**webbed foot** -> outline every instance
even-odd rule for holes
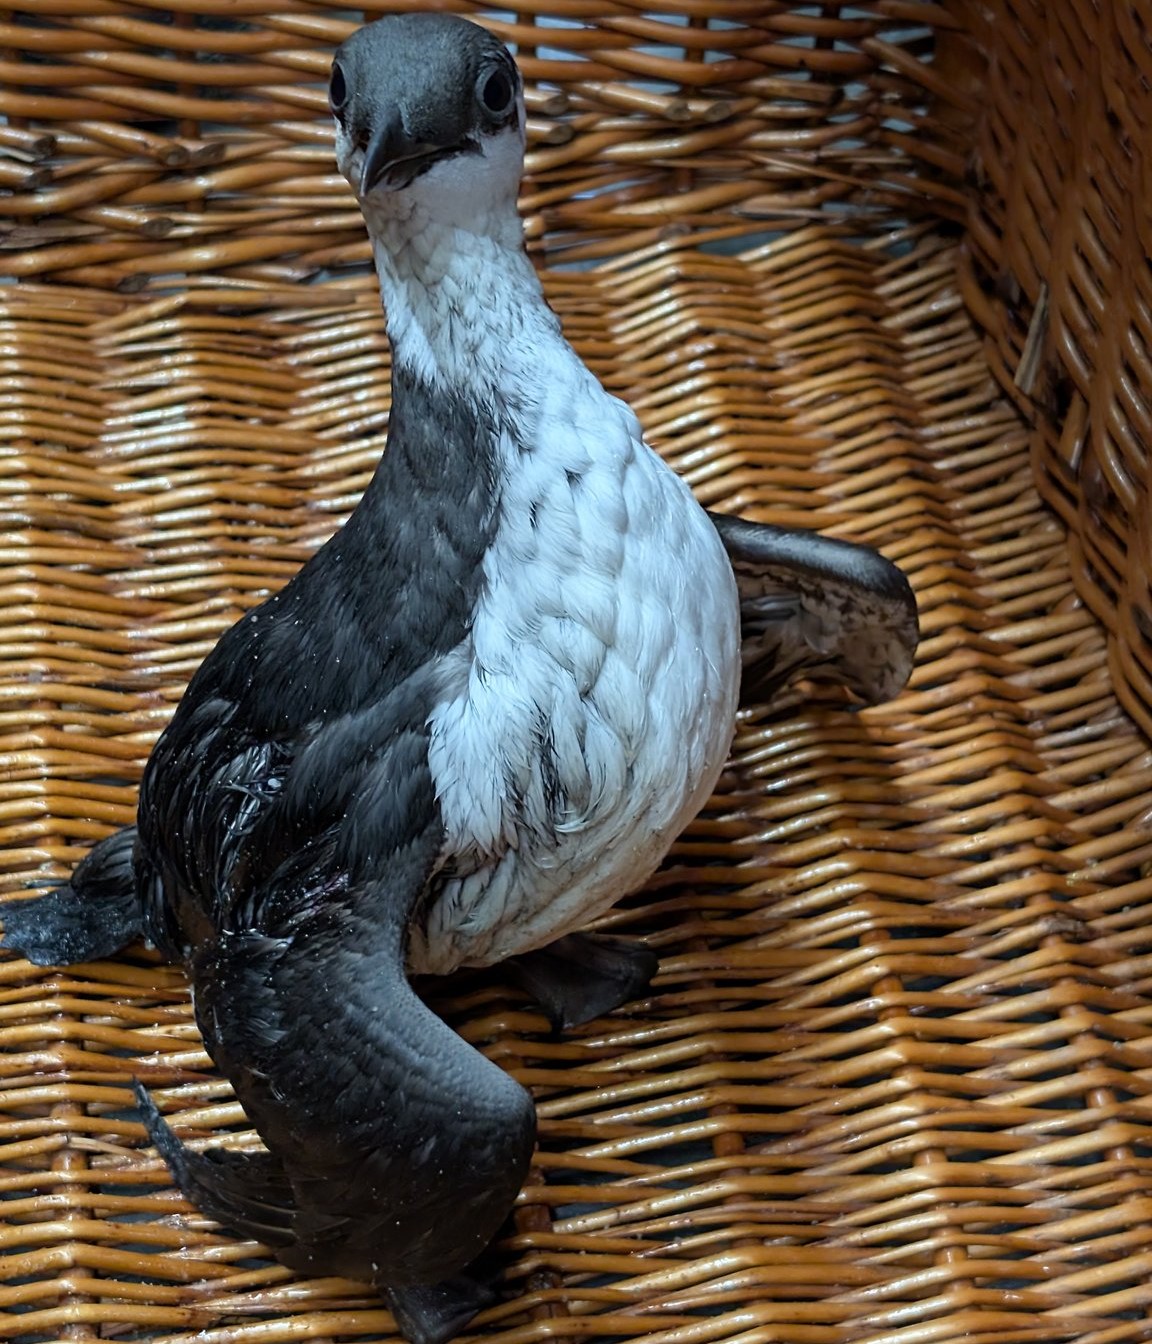
[[[492,1286],[467,1274],[461,1274],[437,1284],[381,1288],[382,1293],[392,1312],[399,1330],[411,1344],[445,1344],[466,1327],[477,1313],[497,1300],[497,1294]]]
[[[508,963],[522,988],[542,1007],[556,1031],[561,1031],[584,1024],[646,993],[660,961],[656,953],[640,942],[587,933],[578,933],[565,936],[546,947],[510,958]]]
[[[113,956],[143,933],[143,912],[133,872],[134,828],[128,827],[112,834],[94,846],[77,866],[70,880],[36,898],[0,902],[4,930],[0,947],[24,955],[33,964],[44,966],[68,965]]]

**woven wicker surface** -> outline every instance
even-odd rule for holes
[[[369,258],[359,211],[334,165],[325,86],[333,48],[358,25],[351,13],[288,0],[269,16],[265,0],[184,0],[175,10],[114,0],[40,0],[0,16],[0,111],[18,125],[0,128],[0,180],[9,227],[0,234],[0,273],[132,288],[205,275],[274,282],[306,278]],[[810,7],[749,0],[675,0],[658,8],[621,0],[538,0],[488,22],[515,49],[527,80],[530,179],[524,199],[532,242],[566,258],[612,254],[654,237],[670,224],[707,227],[750,215],[772,221],[818,218],[827,203],[850,201],[866,213],[927,203],[936,212],[962,217],[963,193],[935,172],[943,163],[957,178],[963,151],[918,135],[924,89],[935,81],[919,59],[932,46],[927,22],[948,22],[933,4],[877,3],[814,15]],[[381,1],[363,12],[420,9],[420,0]],[[429,7],[480,16],[493,10],[439,0]]]
[[[745,718],[717,794],[651,886],[606,924],[649,938],[664,958],[653,998],[558,1040],[498,972],[455,980],[435,1000],[459,1029],[534,1089],[541,1116],[541,1149],[508,1246],[507,1302],[475,1327],[500,1344],[592,1336],[657,1344],[1137,1342],[1152,1336],[1152,843],[1148,828],[1152,753],[1114,698],[1105,630],[1075,595],[1066,536],[1033,487],[1027,426],[1001,391],[960,293],[979,293],[950,223],[963,212],[957,144],[973,103],[957,82],[919,145],[878,115],[913,103],[943,78],[917,66],[916,19],[945,20],[932,6],[886,3],[814,17],[801,6],[726,6],[772,32],[816,32],[810,90],[840,90],[761,162],[721,146],[684,163],[630,161],[627,175],[670,221],[689,223],[712,177],[741,202],[787,191],[793,225],[775,241],[728,258],[675,238],[644,251],[649,223],[561,204],[579,175],[612,174],[605,144],[575,153],[537,227],[566,256],[565,218],[593,252],[622,255],[589,273],[549,271],[546,287],[578,347],[710,505],[873,542],[906,568],[920,597],[925,638],[912,687],[894,704],[853,716],[834,695],[790,695]],[[118,197],[124,213],[95,223],[41,184],[39,229],[91,227],[101,253],[75,238],[7,258],[55,281],[0,290],[0,887],[67,868],[91,840],[130,819],[142,762],[195,665],[230,621],[288,575],[351,507],[381,448],[388,403],[387,352],[372,283],[283,284],[364,251],[320,149],[292,158],[276,122],[221,135],[267,145],[294,246],[245,256],[272,228],[268,187],[242,175],[158,240],[131,231],[147,204]],[[0,962],[0,1182],[6,1201],[0,1334],[32,1340],[131,1336],[212,1344],[391,1336],[391,1318],[355,1284],[302,1281],[195,1215],[177,1196],[132,1113],[128,1077],[145,1078],[183,1136],[255,1142],[198,1044],[183,976],[142,954],[59,973]],[[99,70],[99,107],[62,111],[61,166],[108,148],[99,178],[127,161],[170,201],[187,167],[142,166],[119,114],[156,73],[104,56],[160,11],[55,0],[57,66],[73,30]],[[341,24],[300,4],[225,40],[248,43],[246,97],[269,108],[267,52],[307,47],[313,74]],[[694,119],[785,59],[761,42],[683,114]],[[300,98],[301,144],[321,144],[313,97],[279,53],[280,108]],[[681,146],[698,129],[648,105],[618,108],[640,146],[667,120]],[[640,11],[604,1],[594,32],[638,52]],[[339,205],[330,239],[308,252],[303,196]],[[802,137],[867,105],[871,118],[857,143]],[[168,142],[218,153],[205,127],[173,124]],[[822,198],[852,212],[842,226],[807,221]],[[619,102],[633,68],[619,55],[603,81]],[[212,29],[181,19],[164,38],[199,44]],[[885,233],[884,209],[912,203],[916,223]],[[13,20],[4,31],[12,50],[34,30]],[[45,119],[0,135],[44,135]],[[146,292],[191,271],[176,293]],[[193,115],[164,88],[171,116]]]
[[[1072,562],[1079,592],[1110,629],[1112,674],[1125,706],[1152,733],[1152,460],[1152,148],[1152,15],[1141,3],[1027,5],[981,0],[969,13],[977,49],[989,55],[971,71],[984,91],[973,159],[972,268],[964,293],[988,330],[991,365],[1031,424],[1033,462],[1044,497],[1070,527]]]

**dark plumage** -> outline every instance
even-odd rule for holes
[[[231,627],[199,668],[146,766],[136,825],[96,845],[67,884],[40,900],[5,904],[5,945],[44,965],[110,955],[140,934],[189,967],[205,1047],[230,1081],[273,1155],[191,1155],[172,1168],[184,1191],[214,1217],[267,1244],[296,1269],[377,1282],[420,1340],[444,1335],[444,1322],[427,1318],[426,1285],[449,1279],[478,1256],[503,1222],[522,1184],[534,1142],[535,1118],[529,1095],[427,1010],[407,985],[404,945],[409,921],[437,863],[444,837],[426,758],[431,662],[463,638],[494,519],[491,439],[497,428],[446,393],[433,396],[397,369],[387,452],[353,517],[283,590]],[[152,1111],[149,1128],[170,1160],[181,1149]],[[467,1296],[462,1280],[450,1298],[453,1321]]]

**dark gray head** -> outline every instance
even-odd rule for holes
[[[400,193],[441,164],[455,164],[460,187],[465,190],[469,179],[499,174],[501,182],[489,184],[484,196],[515,194],[522,166],[523,120],[520,76],[512,57],[500,42],[478,25],[453,15],[426,13],[383,17],[354,33],[336,50],[328,98],[337,123],[337,161],[362,201],[377,194]]]

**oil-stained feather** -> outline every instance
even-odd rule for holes
[[[238,1233],[277,1248],[291,1244],[294,1238],[291,1225],[296,1208],[293,1193],[281,1163],[270,1152],[236,1152],[216,1147],[200,1152],[193,1151],[176,1136],[144,1087],[135,1080],[134,1091],[149,1137],[171,1172],[184,1196],[207,1216]]]

